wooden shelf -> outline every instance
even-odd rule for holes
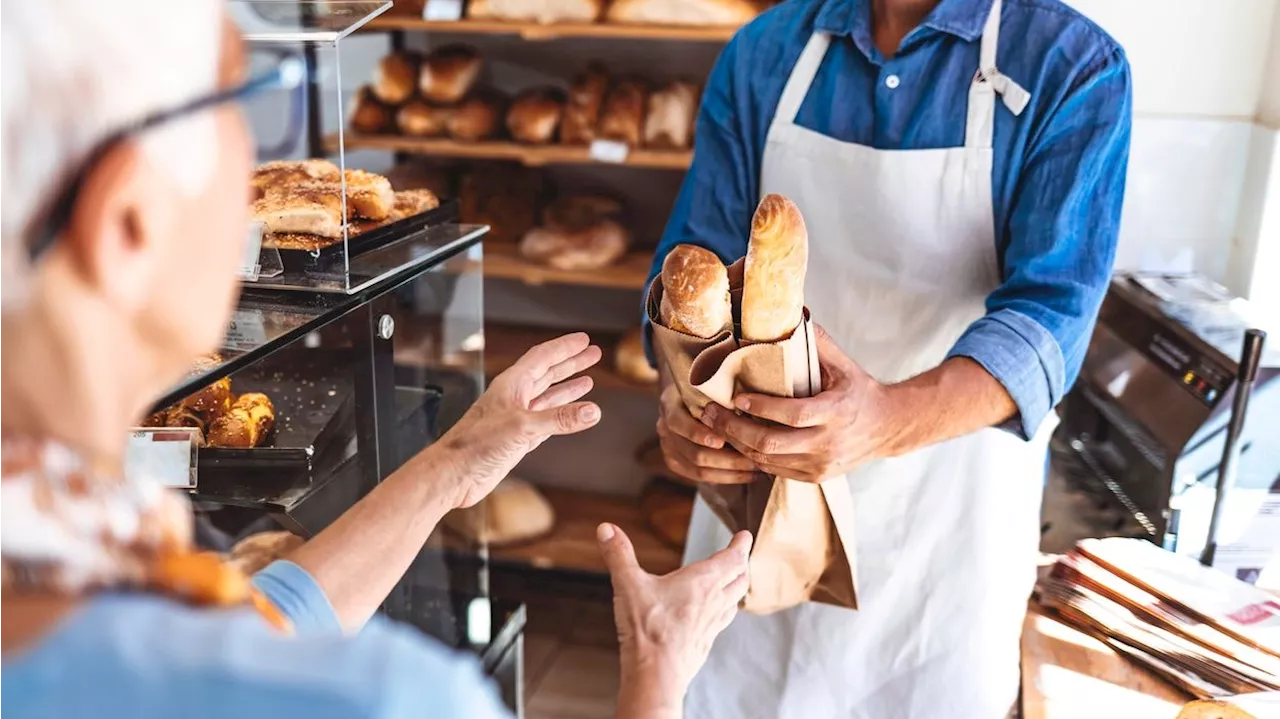
[[[405,137],[393,135],[364,135],[348,131],[344,134],[345,150],[377,150],[440,157],[515,161],[530,167],[582,164],[616,164],[630,167],[681,170],[687,170],[692,160],[692,151],[632,150],[624,161],[619,163],[607,163],[592,158],[587,147],[552,144],[535,146],[503,141],[466,143],[445,139],[429,139]],[[326,138],[326,147],[335,153],[338,146],[338,135],[332,134]]]
[[[555,527],[549,535],[521,545],[490,549],[490,558],[495,563],[600,575],[608,574],[600,555],[596,540],[596,527],[603,522],[610,522],[621,528],[633,542],[640,565],[649,572],[664,574],[680,567],[681,553],[663,542],[647,525],[640,510],[639,500],[620,498],[560,488],[539,487],[555,511]],[[457,549],[466,549],[466,542],[451,534],[444,539],[445,545]]]
[[[527,260],[520,255],[516,246],[508,244],[486,244],[484,248],[483,273],[486,278],[517,280],[529,285],[557,284],[640,291],[645,288],[652,259],[652,252],[647,250],[631,252],[616,264],[596,270],[586,271],[569,271],[556,269]]]
[[[522,355],[533,346],[570,332],[571,330],[491,323],[485,323],[485,339],[484,362],[486,376],[493,377],[510,367]],[[619,389],[653,394],[657,394],[657,384],[637,384],[618,374],[614,368],[614,350],[619,339],[618,333],[589,331],[593,343],[602,347],[603,359],[585,374],[593,378],[595,389]]]
[[[534,22],[512,22],[481,20],[428,21],[412,16],[383,15],[371,21],[365,29],[372,31],[405,30],[459,34],[516,35],[527,41],[546,41],[570,38],[587,38],[686,41],[718,43],[727,42],[739,28],[735,27],[697,27],[650,25],[634,25],[610,23],[566,23],[546,24]]]

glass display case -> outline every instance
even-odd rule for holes
[[[134,432],[130,457],[178,469],[176,485],[188,490],[197,511],[198,539],[207,548],[224,552],[244,538],[262,531],[284,529],[305,539],[321,531],[409,459],[433,443],[463,415],[484,389],[483,253],[480,241],[488,227],[458,224],[455,203],[442,197],[437,207],[393,217],[374,227],[348,205],[356,195],[347,183],[353,176],[340,142],[328,161],[336,166],[342,231],[325,246],[301,251],[270,245],[270,228],[249,228],[263,238],[257,270],[242,277],[242,291],[219,352],[203,359],[183,381],[156,400],[149,420]],[[451,646],[475,650],[487,672],[497,678],[507,704],[520,715],[521,653],[525,608],[489,599],[487,548],[454,536],[445,542],[436,535],[423,549],[382,607],[386,616],[412,625]],[[310,77],[302,92],[319,92],[319,74],[338,71],[341,39],[391,5],[387,2],[301,2],[249,0],[229,4],[253,50],[254,63],[281,62],[292,54],[304,55]],[[321,105],[284,90],[284,96],[262,98],[276,111],[250,115],[280,121],[279,127],[255,128],[261,163],[317,124],[309,109]],[[252,431],[229,432],[217,418],[246,405],[271,417]],[[170,451],[175,435],[190,443],[189,459]]]

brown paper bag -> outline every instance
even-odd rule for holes
[[[755,540],[749,562],[750,586],[742,607],[755,614],[767,614],[812,600],[857,609],[853,562],[855,545],[853,504],[846,480],[840,476],[817,485],[783,478],[771,478],[743,486],[699,485],[698,492],[719,519],[732,531],[749,530]],[[690,412],[698,418],[709,401],[731,409],[734,394],[745,391],[784,397],[808,397],[822,389],[815,339],[807,308],[802,323],[789,338],[773,343],[744,343],[728,330],[713,339],[696,338],[662,326],[658,319],[663,283],[655,279],[648,294],[647,311],[652,324],[655,353],[670,374]],[[742,260],[729,267],[735,319],[740,316]]]

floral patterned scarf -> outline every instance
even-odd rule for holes
[[[153,591],[201,606],[251,605],[275,628],[290,633],[291,623],[251,584],[247,576],[213,553],[196,551],[193,546],[193,519],[190,506],[179,494],[145,477],[128,478],[94,471],[76,452],[54,442],[4,437],[0,444],[0,560],[3,588],[77,595],[100,589],[129,589]]]

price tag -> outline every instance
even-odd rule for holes
[[[260,274],[260,258],[263,236],[265,228],[262,222],[250,222],[248,229],[244,254],[239,272],[242,279],[249,281],[256,281]]]
[[[132,431],[127,447],[124,464],[127,476],[148,478],[165,486],[186,489],[195,489],[197,485],[197,461],[200,432],[195,428],[137,428]]]
[[[589,151],[590,157],[594,160],[607,163],[624,163],[627,159],[629,151],[628,145],[618,141],[598,139],[591,143]]]
[[[238,310],[233,313],[228,329],[224,344],[225,348],[242,352],[251,351],[266,344],[267,340],[265,325],[265,319],[261,310]]]
[[[423,12],[424,19],[428,21],[457,21],[462,19],[462,0],[426,0]]]

